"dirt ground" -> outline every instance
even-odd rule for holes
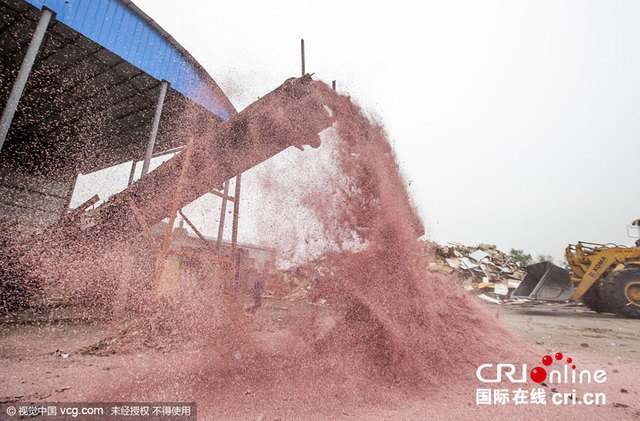
[[[561,351],[582,367],[606,369],[608,377],[604,388],[598,389],[606,392],[607,402],[597,407],[525,408],[512,405],[480,407],[475,401],[475,389],[488,387],[476,380],[475,372],[469,372],[469,387],[459,390],[450,390],[444,383],[427,396],[409,396],[405,393],[388,392],[384,401],[371,402],[364,398],[360,404],[341,407],[339,402],[326,411],[304,415],[302,419],[385,419],[474,419],[511,419],[530,415],[576,419],[640,419],[640,389],[637,379],[640,374],[640,338],[637,334],[640,320],[629,320],[612,315],[591,313],[580,306],[549,304],[528,305],[518,304],[498,305],[481,302],[480,306],[500,320],[502,325],[543,354]],[[151,349],[105,356],[83,355],[77,351],[109,336],[115,327],[112,323],[89,318],[78,317],[77,313],[60,310],[45,316],[23,314],[20,320],[5,320],[0,327],[0,403],[86,401],[96,401],[101,396],[116,396],[145,400],[154,396],[146,391],[155,366],[179,365],[197,355],[198,350],[189,348],[166,351]],[[222,401],[213,397],[210,403],[203,402],[203,396],[193,396],[198,402],[199,419],[256,419],[268,420],[300,419],[300,414],[287,410],[295,396],[284,397],[266,410],[259,391],[245,390],[243,385],[221,385],[226,391],[247,397],[242,416],[232,408],[221,409]],[[287,339],[289,322],[302,312],[315,312],[321,315],[327,329],[331,328],[331,306],[312,304],[302,301],[281,301],[268,299],[254,317],[263,334],[265,349]],[[165,384],[155,396],[178,396]],[[128,378],[134,389],[117,391],[123,378]],[[487,355],[487,363],[496,363]]]
[[[604,361],[609,362],[636,363],[640,362],[640,336],[638,332],[640,320],[627,319],[613,314],[599,314],[580,306],[554,304],[493,305],[486,307],[496,310],[502,323],[507,329],[528,342],[549,350],[561,350],[581,356],[587,360],[595,363]]]

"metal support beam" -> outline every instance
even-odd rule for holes
[[[208,192],[221,198],[225,200],[230,202],[234,202],[235,201],[234,197],[227,195],[229,194],[222,193],[214,189],[210,190]]]
[[[305,69],[305,56],[304,43],[304,39],[301,39],[301,60],[302,76],[304,76],[306,74]]]
[[[187,171],[194,141],[194,137],[191,137],[184,152],[184,160],[178,180],[169,217],[169,221],[161,245],[159,253],[156,260],[154,275],[154,282],[152,290],[152,301],[156,298],[159,290],[161,279],[169,249],[173,228],[179,209],[179,205],[182,193],[187,176]]]
[[[155,114],[149,139],[148,144],[147,150],[142,169],[141,177],[143,177],[148,173],[151,159],[152,157],[159,126],[162,110],[167,90],[169,84],[166,80],[162,80],[160,87],[160,91],[156,107]]]
[[[129,204],[130,208],[132,211],[136,220],[141,227],[143,231],[150,243],[156,256],[160,256],[161,252],[160,246],[158,245],[152,232],[141,213],[127,193],[124,196],[125,201]],[[157,266],[157,260],[156,263]]]
[[[29,76],[48,26],[51,19],[54,15],[53,11],[47,8],[43,8],[42,12],[17,76],[12,88],[11,92],[0,119],[0,150],[1,150],[9,130],[12,120],[25,87]]]
[[[190,138],[184,154],[183,164],[181,170],[174,195],[167,228],[163,240],[161,248],[163,252],[166,252],[169,248],[171,236],[176,217],[179,209],[179,205],[186,177],[186,173],[188,168],[193,142],[194,144],[194,138]]]
[[[210,187],[206,185],[199,181],[191,181],[191,185],[197,189],[202,189],[206,191],[208,193],[210,193],[223,199],[225,199],[230,202],[234,202],[234,200],[235,200],[233,196],[229,196],[228,193],[228,187],[225,191],[227,194],[218,191],[214,189],[208,188]]]
[[[183,145],[181,146],[175,147],[167,150],[156,152],[155,151],[152,157],[153,158],[154,158],[166,155],[180,152],[180,151],[186,147]]]
[[[220,219],[219,223],[217,240],[216,244],[216,248],[219,252],[223,237],[226,211],[227,203],[227,198],[223,197],[221,208]],[[229,181],[227,180],[224,184],[224,195],[228,197],[229,185]]]
[[[217,255],[218,254],[211,244],[206,238],[182,211],[181,208],[178,212],[179,214],[187,224],[195,233],[203,243],[213,254],[213,255]]]
[[[234,274],[234,289],[233,293],[234,301],[236,301],[237,303],[239,287],[240,275],[240,268],[242,256],[244,254],[237,252],[236,253],[236,257],[234,267],[235,267]]]
[[[239,265],[240,261],[238,257],[237,244],[238,223],[239,219],[240,192],[241,184],[241,174],[238,174],[236,177],[235,187],[233,220],[232,229],[232,242],[231,257],[235,263],[235,269],[234,271],[235,275],[234,296],[234,300],[237,290],[237,286],[239,279]]]
[[[233,222],[232,227],[232,254],[236,255],[235,254],[237,247],[237,235],[238,227],[240,198],[241,178],[241,173],[236,176],[234,200]]]
[[[134,159],[132,162],[132,165],[129,177],[127,186],[131,186],[132,183],[133,185],[134,180],[137,163],[136,159],[135,161]]]

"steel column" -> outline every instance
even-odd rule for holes
[[[239,209],[239,205],[241,181],[241,173],[236,176],[235,190],[234,199],[233,226],[232,224],[232,257],[234,257],[236,252],[237,246],[237,233],[238,229]]]
[[[304,77],[306,73],[305,70],[305,56],[304,43],[304,39],[301,39],[301,62],[302,76]]]
[[[219,251],[222,243],[224,230],[225,217],[226,213],[227,201],[226,197],[223,197],[223,199],[221,207],[220,220],[219,224],[217,240],[216,245],[217,250]],[[228,197],[229,185],[229,181],[227,180],[224,184],[224,195]]]
[[[137,161],[135,160],[133,160],[132,165],[130,172],[130,173],[127,186],[131,186],[132,183],[133,185],[134,180],[137,163]]]
[[[169,84],[166,80],[162,80],[160,87],[160,91],[157,103],[153,122],[148,144],[147,150],[142,169],[141,177],[145,176],[149,171],[150,162],[152,157],[154,148],[159,126],[163,106],[166,94]]]
[[[11,92],[0,119],[0,150],[1,150],[9,130],[13,118],[19,102],[25,87],[48,26],[52,17],[54,16],[54,12],[47,8],[43,8],[41,15],[20,68],[16,79],[12,87]]]
[[[233,295],[236,296],[239,271],[240,262],[238,257],[237,244],[238,223],[239,217],[240,194],[241,182],[241,174],[237,174],[236,179],[235,186],[233,219],[232,230],[231,259],[232,257],[235,267],[234,274],[235,282]]]
[[[169,217],[169,221],[161,244],[160,251],[156,259],[154,278],[154,282],[152,292],[152,301],[156,297],[165,265],[166,258],[169,253],[170,242],[173,231],[173,227],[179,210],[179,205],[182,193],[187,176],[187,171],[194,141],[194,137],[190,138],[185,151],[184,152],[184,159],[174,195],[171,209]]]

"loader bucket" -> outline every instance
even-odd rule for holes
[[[522,298],[532,300],[560,301],[565,301],[569,299],[573,292],[573,285],[568,271],[548,262],[541,262],[526,267],[526,275],[523,280],[511,295],[511,299],[518,298]]]

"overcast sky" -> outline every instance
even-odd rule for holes
[[[199,61],[224,90],[239,111],[289,78],[300,74],[299,41],[305,39],[308,72],[327,82],[336,79],[339,92],[348,94],[387,128],[413,197],[425,221],[430,238],[439,242],[493,243],[505,251],[518,247],[534,255],[548,253],[559,259],[567,243],[582,240],[631,244],[625,226],[640,216],[640,9],[640,1],[593,1],[383,1],[260,1],[134,0],[137,5],[161,25]]]

